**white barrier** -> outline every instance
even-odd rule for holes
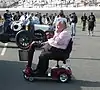
[[[60,8],[62,7],[58,8],[59,7],[55,8],[0,8],[0,11],[10,10],[11,11],[33,11],[42,10],[40,11],[45,10],[49,10],[47,11],[51,10],[49,11],[54,10],[58,10],[56,11],[61,10],[100,10],[100,7],[66,7]]]

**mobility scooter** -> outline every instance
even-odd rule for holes
[[[64,56],[66,57],[62,58],[59,58],[59,56],[56,58],[52,58],[52,60],[56,60],[57,62],[57,66],[53,68],[51,68],[49,72],[48,70],[46,74],[42,76],[43,75],[37,75],[33,73],[29,76],[27,76],[23,71],[23,76],[25,79],[26,80],[30,81],[31,82],[35,80],[36,79],[48,79],[55,80],[59,81],[63,83],[67,82],[71,80],[72,72],[71,67],[70,69],[70,65],[67,65],[70,63],[66,61],[70,61],[66,59],[70,58],[69,57],[72,50],[72,47],[73,43],[72,39],[71,39],[66,49],[66,52]],[[21,60],[23,59],[28,60],[26,59],[27,57],[28,54],[27,54],[28,50],[19,50],[19,59]],[[59,61],[63,61],[63,65],[61,66],[59,65]],[[26,52],[27,55],[26,56],[25,53]],[[24,51],[24,55],[23,53]]]

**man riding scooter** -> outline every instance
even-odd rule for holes
[[[28,63],[25,69],[26,70],[23,70],[24,73],[28,76],[29,76],[33,73],[36,75],[40,75],[40,76],[45,74],[48,68],[49,62],[49,60],[53,59],[57,57],[58,58],[62,58],[66,56],[65,50],[67,46],[68,45],[71,38],[71,36],[67,30],[67,25],[65,21],[63,20],[61,20],[57,22],[56,27],[55,33],[53,37],[49,39],[48,40],[48,41],[44,43],[43,50],[40,55],[39,58],[39,60],[36,70],[32,70],[31,65],[32,67],[32,62],[33,56],[35,49],[34,41],[32,44],[31,43],[28,53]],[[68,59],[69,57],[69,52],[68,54]]]

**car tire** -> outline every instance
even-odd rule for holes
[[[47,40],[46,35],[44,31],[40,29],[36,30],[35,29],[34,34],[35,38],[33,38],[37,41],[45,42]]]
[[[31,44],[33,39],[32,36],[32,34],[28,31],[22,30],[18,32],[15,37],[17,46],[21,49],[25,49],[23,50],[29,49],[30,44]]]

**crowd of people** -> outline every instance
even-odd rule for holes
[[[78,18],[75,12],[72,13],[68,15],[65,15],[63,10],[61,10],[62,14],[61,12],[58,16],[57,13],[49,13],[51,14],[47,13],[43,14],[39,12],[33,13],[34,12],[29,13],[31,12],[22,12],[16,11],[18,12],[12,12],[12,13],[8,10],[6,10],[6,11],[3,16],[3,17],[5,21],[4,25],[5,27],[6,28],[8,24],[9,24],[11,20],[14,21],[20,21],[24,23],[25,24],[29,23],[30,21],[32,24],[36,24],[51,25],[53,27],[57,21],[58,20],[61,18],[67,23],[69,24],[71,31],[72,36],[75,36],[76,34],[76,25],[78,21]],[[85,31],[86,29],[86,24],[88,24],[88,32],[89,30],[88,34],[90,35],[90,31],[92,31],[92,36],[93,34],[94,28],[96,25],[96,19],[94,14],[93,13],[92,11],[91,13],[88,17],[86,14],[87,13],[83,13],[82,17],[81,18],[81,22],[83,23],[82,27],[82,31]]]
[[[82,15],[81,20],[83,24],[82,29],[82,31],[85,31],[86,29],[86,24],[88,20],[88,35],[92,34],[93,37],[94,33],[94,28],[96,25],[96,18],[94,14],[93,13],[92,11],[88,17],[85,12],[84,14],[83,12],[83,17]],[[92,32],[92,33],[91,34],[91,32]]]

